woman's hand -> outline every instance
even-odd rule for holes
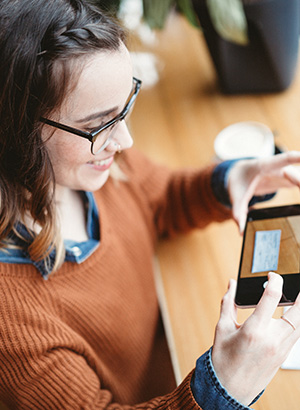
[[[228,179],[228,189],[229,195],[232,205],[233,218],[238,224],[241,232],[243,232],[248,211],[248,206],[249,202],[254,195],[263,195],[274,192],[283,187],[300,186],[300,170],[293,165],[300,164],[300,152],[291,151],[286,153],[273,156],[268,158],[244,160],[239,161],[234,165],[230,171]]]
[[[214,344],[212,352],[212,360],[217,376],[224,387],[236,400],[245,405],[249,405],[255,398],[269,383],[287,356],[293,346],[300,336],[300,295],[294,305],[285,313],[285,317],[293,323],[296,329],[287,322],[281,319],[273,319],[272,317],[282,295],[282,276],[270,272],[268,284],[260,301],[252,315],[241,325],[237,324],[236,317],[236,308],[234,304],[235,287],[235,281],[231,281],[228,291],[223,298],[220,317],[216,330]]]

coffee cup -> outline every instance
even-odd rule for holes
[[[255,157],[260,158],[270,156],[275,153],[275,146],[273,133],[269,127],[262,123],[254,121],[246,121],[232,124],[222,130],[215,139],[214,147],[217,158],[222,161],[224,160],[248,157]]]

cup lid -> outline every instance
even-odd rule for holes
[[[244,157],[264,157],[273,155],[275,150],[274,143],[274,136],[270,128],[265,125],[265,124],[253,121],[249,121],[245,122],[241,122],[235,123],[223,129],[217,136],[214,143],[214,147],[217,157],[222,160],[232,159]]]

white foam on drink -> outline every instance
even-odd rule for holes
[[[217,136],[215,140],[214,146],[217,157],[221,160],[231,159],[245,157],[264,157],[273,155],[275,150],[274,141],[274,136],[271,130],[264,124],[252,121],[241,122],[230,125],[221,131]]]

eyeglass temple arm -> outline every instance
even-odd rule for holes
[[[41,116],[40,121],[46,124],[65,131],[85,138],[89,140],[90,142],[92,139],[92,137],[90,133],[83,131],[77,129],[60,123],[58,123],[49,119],[42,117]]]

